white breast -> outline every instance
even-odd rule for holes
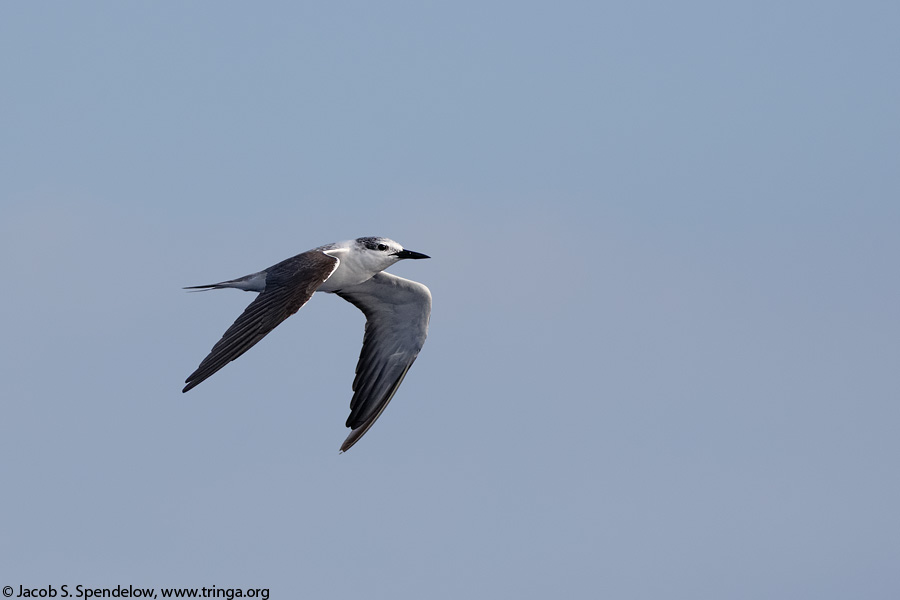
[[[332,274],[317,290],[324,292],[333,292],[365,282],[378,272],[358,261],[358,256],[349,248],[336,248],[323,251],[327,255],[337,258],[340,262],[337,268]]]

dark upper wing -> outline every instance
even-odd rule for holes
[[[339,264],[339,260],[314,249],[283,261],[265,270],[265,287],[223,335],[200,365],[186,380],[183,392],[187,392],[252,347],[282,322],[301,308],[321,284],[329,278]]]
[[[351,403],[351,413],[346,423],[352,430],[340,449],[345,452],[362,437],[378,418],[394,395],[423,345],[426,338],[431,308],[431,295],[427,287],[419,283],[381,272],[362,284],[341,290],[338,294],[359,308],[367,318],[363,343],[352,388],[354,393]]]

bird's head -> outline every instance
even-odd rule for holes
[[[363,237],[355,240],[356,249],[360,260],[372,269],[382,270],[403,259],[422,259],[431,257],[421,253],[404,249],[400,244],[388,238],[382,237]]]

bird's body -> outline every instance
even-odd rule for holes
[[[185,288],[195,290],[234,288],[259,293],[185,382],[184,393],[190,390],[246,351],[306,303],[315,292],[336,293],[359,308],[367,318],[363,345],[352,388],[351,413],[346,424],[352,430],[340,449],[348,450],[372,425],[393,397],[425,341],[431,309],[431,294],[426,286],[381,271],[403,258],[429,258],[423,254],[406,250],[389,238],[365,237],[355,240],[325,245],[287,259],[265,270],[243,277],[214,284]]]

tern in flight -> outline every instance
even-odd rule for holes
[[[325,245],[284,260],[264,270],[243,277],[214,284],[188,287],[191,291],[230,288],[258,292],[257,296],[227,330],[194,372],[186,380],[183,392],[189,391],[257,343],[278,325],[305,305],[314,292],[335,293],[360,309],[366,317],[364,339],[352,386],[353,394],[346,426],[352,430],[340,448],[341,453],[348,450],[369,430],[395,394],[422,347],[426,338],[432,304],[430,290],[424,285],[382,271],[400,260],[430,258],[424,254],[405,249],[395,241],[381,237],[363,237],[355,240]]]

